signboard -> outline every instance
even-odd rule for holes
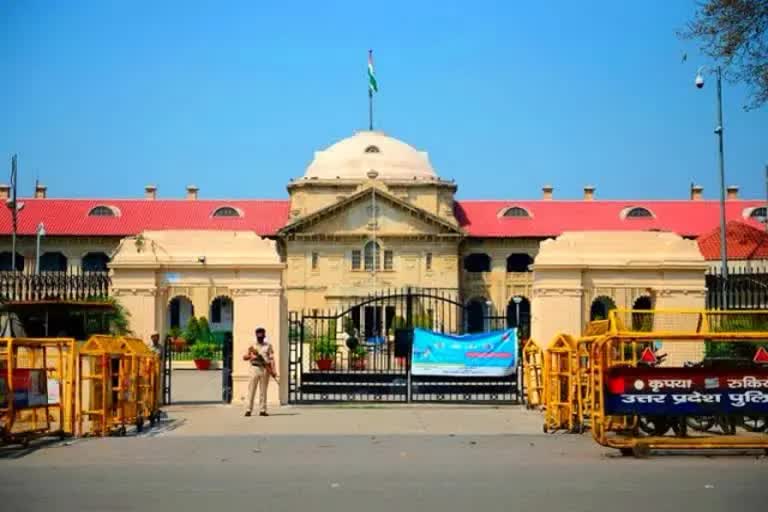
[[[606,373],[605,406],[607,415],[667,415],[676,416],[691,415],[698,416],[736,414],[751,415],[768,415],[768,368],[719,369],[715,368],[611,368]]]
[[[44,405],[48,404],[46,371],[41,369],[14,369],[12,374],[13,394],[13,403],[15,408],[19,409]],[[7,407],[10,396],[9,387],[7,381],[7,370],[0,377],[0,407]]]
[[[455,336],[442,334],[417,328],[414,332],[412,355],[412,375],[469,376],[507,376],[516,373],[517,353],[518,349],[515,329],[473,335]]]

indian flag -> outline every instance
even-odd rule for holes
[[[373,93],[374,92],[378,92],[378,88],[377,81],[375,76],[373,60],[372,54],[372,50],[369,50],[368,61],[368,70],[369,88],[369,92]]]

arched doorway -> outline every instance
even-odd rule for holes
[[[609,311],[616,308],[615,302],[611,297],[605,296],[599,296],[593,300],[590,309],[590,321],[607,320]]]
[[[178,329],[182,331],[185,329],[189,321],[194,315],[194,307],[190,299],[184,296],[176,296],[169,301],[168,308],[167,324],[170,329]]]
[[[63,272],[67,270],[67,265],[68,261],[65,255],[60,252],[45,252],[40,258],[40,271]]]
[[[483,332],[485,329],[485,321],[487,308],[486,299],[480,298],[474,298],[467,303],[466,310],[466,331],[469,333],[474,333]]]
[[[530,302],[526,297],[520,296],[515,296],[508,302],[506,315],[507,321],[507,328],[518,328],[518,337],[521,339],[528,339],[530,332],[530,315],[531,307]]]
[[[81,269],[86,272],[95,272],[108,270],[107,266],[110,260],[109,256],[103,252],[89,252],[82,257],[81,264]]]
[[[12,270],[23,271],[24,269],[24,257],[20,253],[16,252],[15,265],[15,269],[12,268],[13,264],[13,258],[11,252],[6,251],[4,252],[0,252],[0,271],[8,271]]]
[[[215,345],[220,346],[221,356],[221,367],[222,371],[221,375],[222,391],[221,395],[223,403],[231,403],[233,394],[233,383],[232,379],[233,363],[233,332],[234,310],[233,300],[226,296],[218,296],[212,301],[209,310],[209,322]]]

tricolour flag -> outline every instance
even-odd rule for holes
[[[373,62],[372,51],[373,50],[369,50],[368,63],[368,68],[369,90],[371,92],[378,92],[378,88],[377,81],[375,75]]]

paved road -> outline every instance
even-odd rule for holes
[[[0,458],[0,506],[1,510],[48,511],[219,511],[240,510],[299,511],[387,511],[460,512],[513,511],[695,511],[726,510],[730,512],[763,510],[767,497],[768,458],[752,456],[706,457],[665,456],[642,460],[622,458],[595,446],[587,436],[505,435],[481,436],[421,435],[383,436],[204,436],[163,434],[155,437],[87,440],[31,452],[10,452],[19,458]]]

